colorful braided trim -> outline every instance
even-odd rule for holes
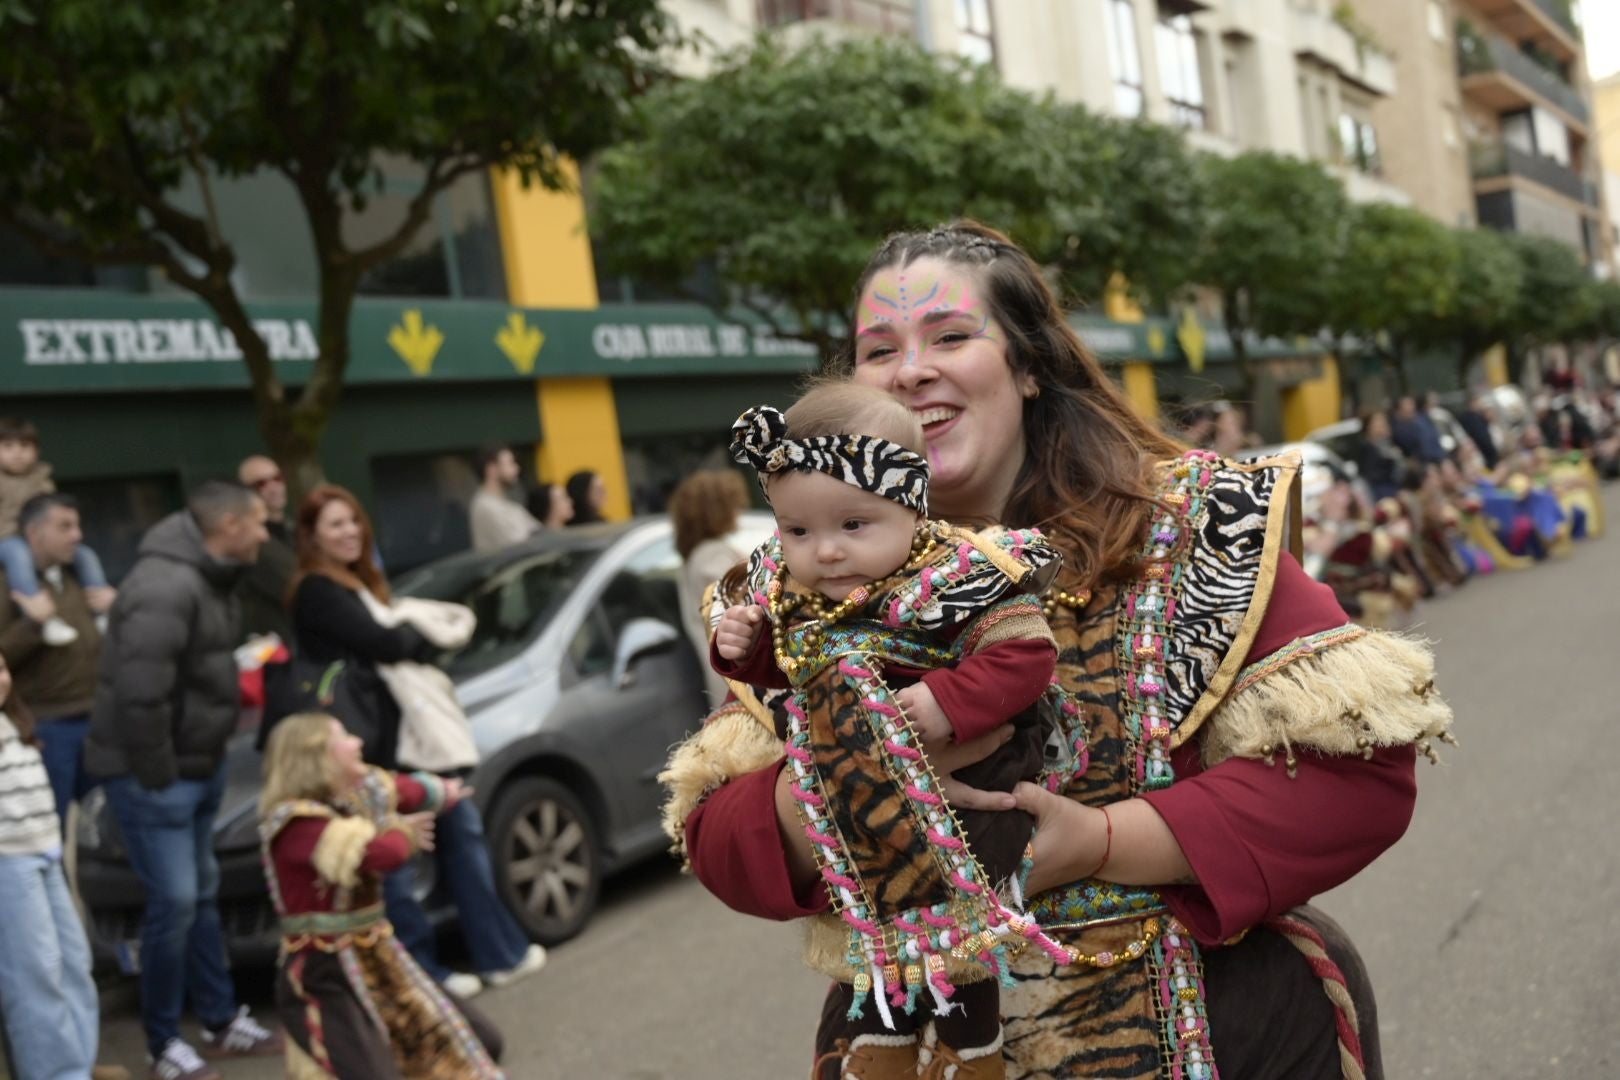
[[[1329,647],[1347,643],[1365,636],[1368,632],[1364,627],[1351,623],[1345,625],[1298,638],[1264,658],[1243,668],[1230,694],[1235,695],[1271,675],[1300,660],[1308,658]]]

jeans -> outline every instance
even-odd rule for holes
[[[145,887],[147,898],[140,945],[140,984],[142,1015],[150,1052],[156,1057],[169,1040],[180,1036],[180,1016],[188,996],[194,1013],[207,1028],[224,1027],[236,1014],[234,987],[227,968],[226,949],[217,903],[220,874],[213,846],[212,828],[224,793],[223,767],[210,780],[181,779],[157,791],[145,789],[130,775],[107,781],[107,798],[122,831],[131,866]]]
[[[65,829],[69,804],[83,797],[98,782],[83,767],[83,747],[90,725],[90,718],[87,714],[40,722],[36,729],[41,745],[41,755],[54,795],[58,813]]]
[[[36,595],[40,589],[39,578],[32,552],[24,538],[18,534],[0,539],[0,569],[4,569],[10,588],[29,596]],[[91,548],[81,542],[76,549],[72,566],[81,586],[88,589],[108,586],[108,580],[99,558]]]
[[[86,936],[68,889],[59,853],[44,855],[0,856],[0,981],[0,1000],[17,1075],[22,1080],[85,1080],[95,1062],[98,1045],[98,1000],[91,974],[91,955]]]
[[[463,801],[437,819],[435,858],[439,877],[449,888],[473,970],[482,974],[512,969],[522,960],[529,944],[527,936],[503,903],[496,889],[491,860],[479,811],[471,801]],[[448,973],[437,957],[432,927],[412,893],[413,869],[407,866],[387,876],[384,883],[385,908],[399,940],[428,974],[441,982]]]

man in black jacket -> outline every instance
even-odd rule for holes
[[[267,539],[265,503],[254,492],[235,484],[209,482],[192,492],[185,509],[156,524],[142,540],[139,559],[122,585],[106,633],[85,758],[88,770],[109,778],[106,795],[122,831],[130,861],[147,892],[140,956],[141,1005],[155,1079],[200,1080],[218,1076],[179,1035],[180,1012],[188,997],[203,1026],[203,1048],[223,1054],[279,1053],[282,1041],[237,1008],[216,901],[219,875],[211,837],[224,789],[223,748],[239,717],[239,683],[233,652],[239,638],[239,604],[232,591]]]

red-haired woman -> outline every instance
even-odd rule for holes
[[[372,554],[375,549],[371,522],[352,493],[336,485],[320,485],[300,505],[296,523],[298,570],[291,596],[293,622],[300,655],[321,665],[344,661],[344,675],[372,705],[370,730],[353,731],[362,738],[364,761],[382,768],[396,770],[401,710],[377,673],[377,665],[407,661],[432,662],[435,647],[407,623],[388,627],[374,618],[364,594],[386,606],[392,595]],[[475,974],[451,973],[437,960],[433,930],[412,891],[409,866],[386,876],[384,886],[388,915],[399,937],[423,969],[463,999],[476,995],[486,982],[499,986],[537,971],[545,962],[545,950],[529,943],[524,932],[500,900],[478,809],[470,799],[449,810],[440,821],[435,855],[457,908]]]
[[[1060,795],[1023,783],[1013,793],[972,790],[948,775],[994,751],[999,735],[924,747],[958,809],[1020,809],[1036,816],[1030,910],[1065,946],[1063,961],[1033,948],[1013,962],[1014,986],[1003,990],[1005,1076],[1211,1079],[1216,1074],[1253,1080],[1337,1080],[1347,1060],[1368,1077],[1381,1076],[1369,995],[1338,1015],[1307,955],[1323,948],[1345,968],[1332,990],[1366,989],[1353,950],[1327,919],[1299,905],[1352,877],[1402,834],[1414,809],[1414,753],[1445,733],[1451,714],[1434,690],[1432,658],[1421,644],[1357,626],[1283,548],[1293,463],[1229,464],[1206,452],[1186,452],[1143,421],[1072,330],[1038,265],[1005,236],[972,222],[891,237],[874,255],[856,286],[849,378],[887,391],[919,414],[929,447],[931,512],[956,522],[1042,528],[1066,561],[1046,602],[1059,651],[1058,678],[1082,703],[1090,764]],[[848,888],[832,893],[796,809],[825,779],[786,768],[767,699],[725,706],[671,761],[671,813],[698,879],[735,909],[766,917],[813,919],[811,965],[848,980],[840,916],[861,917]],[[841,1045],[822,1038],[819,1077],[1000,1076],[1002,1063],[960,1062],[876,1036]]]

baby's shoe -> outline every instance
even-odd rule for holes
[[[44,624],[42,628],[42,638],[47,645],[54,646],[64,646],[76,642],[79,636],[78,631],[67,623],[59,616],[52,616]]]
[[[922,1080],[1005,1080],[1006,1073],[1002,1050],[1002,1036],[999,1029],[993,1042],[977,1048],[957,1049],[939,1041],[934,1025],[930,1025],[919,1052],[919,1070],[916,1075]]]
[[[858,1036],[853,1040],[838,1039],[837,1049],[821,1056],[813,1067],[810,1080],[825,1080],[824,1065],[831,1060],[837,1064],[836,1080],[915,1080],[918,1075],[918,1045],[914,1035],[874,1034]]]

